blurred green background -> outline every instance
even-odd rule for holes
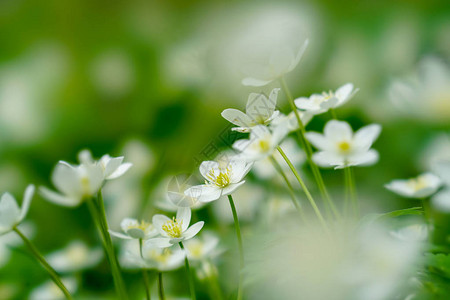
[[[361,197],[366,197],[367,210],[382,211],[411,206],[411,201],[402,200],[382,188],[384,184],[394,178],[407,178],[426,170],[422,158],[430,142],[440,133],[450,131],[450,108],[442,111],[444,117],[437,121],[398,111],[388,97],[390,82],[415,72],[424,57],[437,57],[447,69],[450,56],[450,7],[446,1],[245,1],[61,1],[1,0],[0,9],[0,191],[10,191],[20,200],[27,183],[51,186],[49,179],[52,169],[58,160],[76,162],[78,150],[90,148],[96,157],[108,153],[114,156],[135,154],[138,170],[133,184],[140,189],[138,207],[152,207],[153,192],[166,175],[195,171],[203,151],[211,142],[223,149],[232,143],[231,137],[220,138],[231,127],[220,115],[221,111],[230,107],[244,109],[249,92],[267,91],[278,84],[261,89],[245,87],[222,66],[227,64],[225,53],[219,51],[239,30],[239,26],[252,21],[252,14],[267,10],[289,11],[291,17],[297,15],[306,25],[310,46],[300,64],[287,78],[294,96],[308,96],[312,93],[336,88],[347,82],[353,82],[361,90],[348,105],[338,110],[339,117],[349,121],[355,129],[372,122],[382,123],[383,131],[374,147],[379,150],[381,159],[377,166],[356,169],[358,187]],[[96,235],[85,208],[67,209],[53,205],[36,196],[27,219],[36,225],[34,241],[44,253],[61,247],[74,237],[96,243]],[[0,286],[19,281],[23,289],[22,296],[33,286],[46,278],[45,273],[22,254],[17,253],[0,273]],[[343,181],[342,176],[325,170],[325,179],[332,192],[341,193]],[[108,279],[88,274],[85,284],[93,290],[111,283]],[[321,115],[314,119],[307,129],[321,131],[329,115]],[[280,93],[278,107],[287,113],[288,107],[284,94]],[[108,273],[106,261],[96,272]],[[442,96],[449,103],[449,93]]]

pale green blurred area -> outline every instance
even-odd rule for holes
[[[300,1],[56,1],[24,1],[2,0],[0,7],[0,191],[11,191],[19,200],[28,183],[48,186],[52,168],[59,159],[75,163],[78,150],[89,147],[97,158],[106,153],[116,156],[121,155],[135,164],[133,173],[111,189],[109,196],[119,208],[110,209],[116,221],[125,211],[135,215],[143,207],[147,213],[153,212],[154,193],[159,181],[171,174],[195,172],[199,159],[206,159],[202,153],[212,143],[219,148],[225,148],[233,142],[224,132],[231,127],[219,114],[226,108],[244,109],[249,92],[266,92],[279,84],[275,82],[265,88],[249,88],[241,85],[239,71],[230,57],[234,39],[238,38],[243,28],[263,15],[275,14],[298,21],[304,28],[303,34],[310,38],[310,46],[296,69],[285,77],[295,97],[308,96],[312,93],[335,89],[346,82],[352,82],[361,90],[347,105],[337,111],[340,118],[349,121],[355,129],[372,122],[383,124],[383,132],[374,147],[380,151],[381,161],[373,167],[356,169],[357,185],[367,211],[385,211],[410,206],[412,202],[403,200],[383,189],[383,184],[395,178],[408,178],[426,170],[427,153],[438,150],[429,146],[435,137],[450,130],[450,77],[439,86],[444,91],[436,96],[431,92],[437,89],[432,84],[417,100],[437,103],[430,112],[410,104],[394,105],[389,96],[392,82],[415,75],[425,60],[431,57],[438,59],[438,68],[449,70],[450,48],[450,11],[447,1]],[[56,207],[36,195],[28,217],[36,226],[35,241],[44,252],[64,246],[70,239],[81,238],[94,244],[97,240],[84,208],[73,210]],[[45,278],[45,274],[25,256],[17,254],[0,276],[0,282],[15,285],[26,269],[32,275],[14,288],[26,291]],[[84,278],[89,290],[96,286],[106,290],[111,282],[95,274],[107,275],[108,267],[105,263]],[[339,172],[324,171],[325,181],[336,198],[341,198],[343,179]],[[307,129],[321,131],[329,116],[324,114],[314,119]],[[280,93],[278,106],[287,113],[288,106],[284,94]],[[438,70],[431,78],[443,79]],[[0,295],[8,288],[1,286]]]

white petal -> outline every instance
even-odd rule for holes
[[[353,133],[352,129],[348,123],[343,121],[331,120],[325,125],[324,132],[326,139],[336,142],[345,141],[350,141],[352,138]]]
[[[23,201],[22,203],[21,210],[19,218],[19,222],[23,220],[27,213],[29,209],[33,195],[34,195],[35,187],[34,185],[29,185],[26,189],[24,195]]]
[[[340,100],[340,104],[344,102],[349,99],[352,94],[353,88],[354,88],[352,83],[347,83],[337,89],[335,93],[336,97]]]
[[[254,123],[252,119],[247,115],[241,111],[240,111],[236,109],[225,109],[221,114],[223,118],[224,118],[231,123],[240,127],[249,127],[254,125]]]
[[[133,238],[127,235],[117,232],[110,230],[107,231],[111,234],[110,235],[118,238],[127,240],[132,239],[133,239]]]
[[[406,180],[394,180],[389,183],[385,185],[385,189],[386,188],[391,191],[405,197],[413,197],[414,192],[409,185],[408,185]]]
[[[306,135],[306,137],[311,144],[315,147],[320,150],[329,150],[333,149],[333,146],[328,139],[326,139],[324,135],[314,132],[307,132]]]
[[[12,229],[12,227],[18,223],[19,218],[20,214],[20,210],[18,206],[16,201],[12,195],[8,193],[4,193],[1,198],[0,201],[0,228]]]
[[[197,199],[198,201],[203,202],[208,202],[216,200],[220,198],[221,194],[221,190],[219,187],[212,185],[198,185],[190,188],[184,192],[188,195]]]
[[[105,167],[104,172],[105,177],[108,177],[117,170],[122,163],[124,158],[123,156],[113,158],[108,155],[104,155],[100,161],[101,163],[103,159],[104,169]]]
[[[95,165],[84,166],[89,180],[89,191],[90,195],[94,195],[98,192],[102,185],[104,181],[103,171],[101,166],[97,164]]]
[[[242,181],[238,183],[234,183],[229,185],[222,190],[222,192],[221,196],[231,195],[230,194],[232,193],[245,183],[245,181]]]
[[[292,71],[297,65],[300,61],[309,44],[309,40],[307,38],[305,41],[298,51],[296,57],[295,55],[295,59],[291,62],[291,64],[288,69],[288,72]]]
[[[249,77],[245,78],[240,82],[245,86],[256,86],[254,87],[264,86],[276,79],[275,78],[268,80],[260,79]]]
[[[313,154],[313,160],[317,165],[322,167],[329,168],[333,166],[343,166],[345,161],[344,162],[344,157],[343,157],[339,155],[334,152],[328,151],[321,151]]]
[[[170,247],[173,245],[170,241],[170,238],[161,237],[159,238],[153,238],[146,241],[145,240],[145,244],[147,247],[151,247],[166,248]]]
[[[120,226],[123,232],[127,232],[127,231],[130,227],[138,225],[138,220],[136,219],[130,218],[126,218],[121,221]]]
[[[92,155],[91,151],[87,149],[82,149],[78,154],[78,159],[81,164],[94,164],[95,162]]]
[[[82,198],[77,198],[63,195],[55,192],[45,187],[39,187],[39,191],[40,195],[49,201],[54,203],[60,205],[71,207],[78,206],[81,202]]]
[[[110,176],[106,177],[107,180],[115,179],[121,176],[127,172],[132,166],[134,164],[130,163],[124,163],[120,165]]]
[[[432,166],[432,168],[433,172],[437,174],[440,178],[446,185],[450,186],[450,161],[446,161],[440,160],[441,161],[436,161]]]
[[[182,231],[185,231],[188,227],[190,223],[191,217],[191,209],[188,207],[180,207],[182,208],[178,208],[177,212],[176,219],[178,222],[182,222]]]
[[[270,99],[266,97],[266,95],[262,93],[251,93],[249,96],[246,108],[246,114],[257,124],[264,124],[272,115],[275,109],[276,103],[272,103]]]
[[[194,224],[186,230],[183,234],[184,239],[189,239],[193,237],[203,228],[204,224],[203,220]]]
[[[158,230],[161,235],[166,236],[167,236],[167,234],[162,228],[163,225],[169,221],[171,221],[171,219],[164,215],[158,214],[156,215],[154,215],[152,219],[153,226]]]
[[[381,126],[377,124],[372,124],[367,126],[363,127],[356,132],[354,136],[354,145],[359,149],[367,150],[371,147],[373,143],[378,137],[381,131]]]
[[[82,190],[80,178],[80,175],[77,169],[70,165],[64,162],[60,161],[56,166],[52,174],[52,181],[56,188],[64,194],[72,196],[73,195],[82,195]]]
[[[214,161],[203,161],[200,166],[199,169],[199,170],[201,174],[205,179],[209,180],[209,178],[208,174],[211,170],[220,168],[219,167],[219,163]]]
[[[265,126],[261,125],[256,125],[252,130],[250,134],[250,140],[253,140],[260,139],[268,135],[271,135],[271,133],[269,129]]]
[[[319,103],[310,99],[312,98],[302,97],[300,97],[294,100],[294,101],[297,108],[304,110],[312,111],[316,111],[320,110],[320,106],[316,103]],[[313,95],[310,97],[316,96],[318,95]],[[324,96],[319,96],[322,97]]]
[[[145,234],[144,230],[143,230],[139,228],[129,228],[126,233],[132,238],[137,239],[144,239],[146,235]]]
[[[240,139],[242,140],[238,140],[233,143],[232,147],[237,150],[241,152],[245,151],[249,146],[251,143],[251,141],[247,139]]]
[[[371,149],[366,152],[360,153],[355,154],[348,157],[348,164],[352,166],[358,166],[356,165],[363,166],[369,166],[375,164],[379,159],[379,155],[377,151],[373,149]]]

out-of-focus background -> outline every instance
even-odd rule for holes
[[[1,0],[0,8],[0,192],[9,191],[19,199],[28,183],[51,186],[50,174],[58,159],[76,163],[78,150],[90,148],[96,157],[108,153],[114,156],[123,155],[135,165],[124,178],[106,188],[105,194],[111,226],[116,229],[123,215],[150,217],[165,185],[166,179],[173,174],[195,172],[200,161],[213,158],[219,149],[227,149],[234,137],[229,134],[230,124],[219,115],[226,108],[244,109],[249,92],[268,92],[279,83],[262,88],[243,87],[238,60],[241,42],[248,34],[274,19],[298,23],[303,38],[308,37],[310,44],[300,64],[286,78],[295,98],[334,89],[349,81],[361,89],[348,104],[337,111],[339,118],[348,120],[355,129],[372,122],[383,124],[383,132],[374,147],[380,151],[380,162],[373,167],[356,169],[358,189],[367,211],[385,211],[411,206],[411,200],[402,200],[382,187],[393,178],[407,178],[429,169],[430,157],[450,156],[450,67],[450,7],[446,1],[252,1],[69,1]],[[98,241],[85,208],[67,209],[51,204],[36,195],[27,218],[33,228],[33,240],[44,253],[60,248],[77,237],[94,246]],[[33,287],[46,279],[46,274],[24,254],[16,251],[0,272],[0,295],[5,299],[22,299]],[[107,262],[84,274],[82,290],[86,293],[108,290],[111,284]],[[343,179],[334,172],[325,170],[325,180],[332,193],[341,194]],[[321,131],[329,115],[315,117],[307,129]],[[278,104],[281,111],[289,109],[284,94],[280,92]],[[245,203],[250,218],[259,205]],[[250,174],[250,181],[256,185],[262,182]],[[132,283],[133,273],[126,279]]]

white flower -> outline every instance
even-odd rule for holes
[[[61,160],[56,166],[52,174],[51,180],[59,192],[55,192],[45,187],[40,187],[40,192],[43,197],[50,201],[63,206],[77,206],[85,199],[96,195],[103,183],[104,179],[103,171],[101,166],[97,164],[82,164],[77,166],[73,166]]]
[[[24,219],[29,209],[34,192],[35,188],[34,185],[29,185],[25,191],[21,208],[19,208],[15,199],[11,194],[5,193],[1,196],[0,201],[0,236],[11,231]]]
[[[306,40],[299,49],[295,50],[285,45],[278,45],[272,49],[267,61],[262,64],[258,63],[253,65],[251,63],[246,66],[246,73],[250,75],[242,80],[242,84],[248,86],[264,86],[290,72],[296,67],[304,53],[308,45],[308,40]]]
[[[142,220],[141,222],[135,219],[130,218],[126,218],[120,224],[121,228],[125,234],[120,233],[110,230],[109,231],[112,235],[122,239],[148,239],[157,235],[158,233],[157,229],[150,223]]]
[[[358,90],[354,88],[352,83],[348,83],[338,88],[334,93],[333,91],[325,92],[321,94],[312,94],[309,98],[303,97],[298,98],[294,101],[296,105],[299,109],[307,111],[315,115],[323,113],[327,111],[331,108],[336,108],[341,106],[351,99]]]
[[[432,197],[431,202],[434,208],[444,213],[450,213],[450,189],[446,189],[442,191],[441,191]]]
[[[290,132],[295,131],[300,129],[294,110],[287,115],[285,115],[281,113],[271,122],[271,126],[272,130],[279,127],[284,128],[286,132]],[[303,126],[306,126],[311,120],[313,116],[311,113],[304,111],[297,110],[297,114],[298,113]]]
[[[434,172],[435,173],[439,176],[442,181],[446,186],[450,187],[450,160],[440,160],[433,163],[432,168]]]
[[[107,180],[115,179],[121,176],[127,172],[132,165],[132,163],[123,163],[124,156],[116,157],[112,157],[107,154],[102,156],[98,162],[94,160],[90,151],[86,149],[79,152],[79,161],[83,164],[99,164],[102,168],[104,179]]]
[[[219,242],[219,238],[211,233],[208,232],[203,234],[201,238],[194,238],[190,240],[186,241],[185,245],[186,253],[190,261],[199,261],[207,259],[213,256]]]
[[[231,159],[228,161],[221,161],[221,163],[213,161],[206,161],[202,162],[199,169],[201,174],[206,180],[204,185],[200,185],[194,186],[186,190],[185,193],[190,196],[196,198],[201,202],[208,202],[216,200],[223,196],[231,194],[238,188],[246,182],[243,179],[250,170],[253,165],[241,160]]]
[[[428,230],[426,225],[424,224],[414,224],[399,229],[399,230],[395,231],[391,231],[391,235],[397,238],[402,241],[407,242],[421,242],[426,241],[426,240],[428,236]]]
[[[305,161],[306,157],[304,153],[299,151],[299,147],[297,143],[291,138],[287,138],[279,145],[290,159],[291,157],[291,161],[294,166],[299,166]],[[252,170],[257,177],[261,179],[267,179],[275,177],[277,173],[269,158],[256,161]],[[278,152],[274,152],[273,156],[280,165],[284,171],[288,171],[289,169],[288,165],[284,161],[282,157]],[[279,179],[278,175],[276,178]],[[290,172],[286,174],[291,174]]]
[[[29,296],[28,300],[58,300],[66,298],[63,293],[57,285],[52,281],[48,281],[32,290],[31,294]],[[66,278],[61,278],[63,283],[71,294],[75,293],[78,287],[76,280],[71,277]]]
[[[242,139],[237,141],[233,144],[233,148],[241,152],[239,157],[247,161],[254,161],[262,159],[272,155],[280,143],[284,138],[288,132],[285,127],[280,126],[276,127],[272,133],[266,126],[258,125],[251,131],[249,139]]]
[[[428,197],[436,192],[441,185],[441,180],[435,175],[431,173],[424,173],[414,178],[402,180],[394,180],[389,183],[385,185],[386,188],[402,196],[412,198],[423,198]]]
[[[275,110],[279,88],[273,89],[268,97],[263,93],[251,93],[248,98],[246,109],[246,114],[236,109],[226,109],[221,114],[224,118],[238,127],[232,128],[232,130],[240,132],[250,132],[253,127],[257,125],[268,125],[272,120],[278,116],[279,112]]]
[[[183,265],[186,254],[178,245],[168,248],[161,248],[151,244],[147,243],[143,247],[143,254],[145,267],[150,269],[154,268],[160,271],[167,271],[174,270],[179,268]]]
[[[160,237],[156,237],[148,240],[145,242],[162,248],[169,247],[173,245],[192,238],[203,228],[204,222],[200,221],[196,223],[189,227],[191,219],[191,212],[190,208],[179,208],[176,216],[171,219],[164,215],[158,214],[153,216],[152,220],[153,224],[160,234]]]
[[[315,132],[309,132],[305,135],[313,145],[321,151],[313,154],[313,159],[319,166],[326,167],[336,166],[334,168],[342,168],[350,166],[364,166],[371,165],[377,162],[379,157],[378,152],[370,148],[381,132],[381,126],[377,124],[371,124],[360,129],[354,134],[349,124],[342,121],[331,120],[325,126],[323,135]]]
[[[103,257],[103,250],[100,248],[89,249],[87,245],[81,241],[77,240],[73,241],[64,248],[60,250],[53,252],[46,256],[47,260],[52,267],[58,272],[64,273],[69,272],[74,272],[86,269],[92,267],[96,265],[100,262]]]

